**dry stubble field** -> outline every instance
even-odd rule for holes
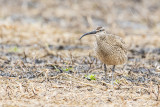
[[[145,0],[96,0],[16,0],[0,0],[0,106],[8,107],[21,106],[108,106],[160,106],[160,35],[160,4],[159,0],[152,0],[152,2]],[[116,71],[114,77],[114,87],[111,86],[110,79],[108,82],[104,82],[104,76],[103,65],[95,56],[93,49],[95,39],[93,36],[89,36],[80,41],[79,38],[83,33],[90,31],[96,28],[98,26],[103,26],[111,33],[121,36],[128,45],[128,59],[127,63],[116,67]],[[96,80],[91,80],[86,79],[85,75],[95,75]],[[110,66],[108,66],[108,76],[111,76]]]

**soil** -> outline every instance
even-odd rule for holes
[[[97,0],[15,0],[0,0],[0,106],[8,107],[27,106],[92,106],[118,106],[145,106],[147,107],[160,106],[160,16],[160,4],[159,0],[152,0],[152,2],[145,0]],[[123,38],[128,47],[128,61],[123,65],[116,66],[114,77],[113,86],[111,83],[112,66],[107,66],[108,71],[107,73],[108,79],[104,82],[104,71],[103,64],[96,57],[93,50],[95,38],[91,35],[80,40],[79,39],[82,34],[94,30],[98,26],[104,26],[108,32],[115,34]],[[95,80],[93,80],[88,76],[94,76]]]

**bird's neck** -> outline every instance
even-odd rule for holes
[[[100,42],[101,44],[100,35],[96,35],[95,38],[96,36],[96,42],[98,46]]]

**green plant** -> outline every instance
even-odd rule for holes
[[[86,74],[85,77],[86,79],[91,80],[96,80],[95,75],[91,75],[93,74],[87,76]]]
[[[9,52],[15,52],[13,53],[20,52],[20,49],[19,48],[15,46],[15,47],[10,48]]]
[[[67,67],[69,68],[64,68],[63,71],[69,71],[73,69],[72,67]]]
[[[116,79],[115,82],[117,84],[121,83],[120,82],[120,81]]]
[[[55,65],[53,67],[57,70],[55,71],[60,71]]]
[[[66,71],[64,72],[72,70],[74,68],[70,67],[69,67],[61,69],[57,68],[54,64],[54,69],[55,67],[56,71],[58,71],[62,70],[63,72]]]

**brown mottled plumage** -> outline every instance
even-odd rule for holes
[[[106,80],[106,73],[107,69],[106,68],[106,64],[109,65],[113,65],[112,74],[112,83],[113,81],[113,74],[115,67],[115,65],[120,65],[125,63],[127,59],[127,48],[125,42],[118,36],[112,34],[108,34],[103,27],[98,27],[96,30],[88,33],[86,33],[83,35],[82,35],[80,39],[86,35],[95,34],[96,39],[95,46],[95,50],[96,56],[104,63],[105,77]]]
[[[95,50],[95,52],[97,56],[104,64],[111,65],[119,65],[124,63],[125,61],[126,63],[127,58],[127,54],[126,56],[127,50],[125,44],[121,38],[115,35],[109,34],[99,36],[97,33],[96,37]]]

